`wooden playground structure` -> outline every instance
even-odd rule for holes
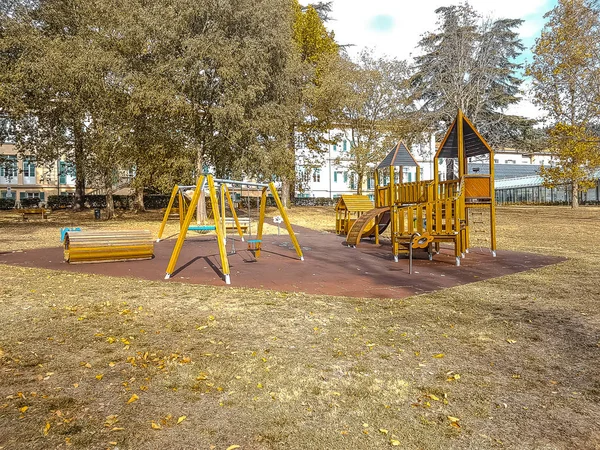
[[[268,191],[272,195],[288,232],[293,245],[300,260],[304,260],[303,254],[273,182],[266,184],[214,178],[211,174],[199,176],[196,186],[182,186],[176,185],[173,190],[159,230],[157,242],[161,241],[168,218],[173,210],[176,198],[178,204],[177,208],[179,219],[179,234],[166,271],[165,279],[169,279],[174,271],[187,234],[188,230],[203,231],[215,231],[221,262],[221,271],[226,284],[230,284],[230,270],[226,247],[228,228],[234,228],[244,242],[244,230],[250,226],[250,222],[238,217],[230,191],[229,186],[251,186],[260,189],[260,208],[255,238],[247,239],[248,249],[252,251],[257,259],[260,256]],[[207,186],[211,203],[214,223],[210,225],[190,225],[197,208],[202,192]],[[226,208],[227,204],[232,215],[231,219],[226,217]],[[193,192],[188,201],[189,192]]]
[[[335,228],[341,231],[348,227],[346,241],[348,246],[356,247],[363,237],[374,237],[376,244],[382,231],[389,225],[391,229],[392,252],[396,262],[400,253],[412,255],[412,248],[424,248],[431,259],[435,250],[438,254],[441,242],[453,243],[456,266],[460,266],[460,260],[469,251],[471,226],[469,212],[476,210],[489,213],[489,239],[492,256],[496,256],[495,202],[494,189],[494,151],[460,110],[437,150],[434,160],[434,180],[420,181],[420,168],[404,144],[400,142],[375,169],[375,207],[363,213],[351,224],[349,217]],[[440,181],[439,159],[456,160],[458,168],[458,178]],[[468,174],[469,158],[487,156],[489,163],[489,174]],[[403,177],[403,167],[416,167],[416,181],[405,183]]]

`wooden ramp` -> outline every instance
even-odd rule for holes
[[[352,246],[357,246],[365,233],[365,229],[368,227],[374,231],[374,226],[369,227],[370,223],[375,219],[376,223],[375,227],[378,226],[379,222],[377,218],[385,213],[390,211],[390,207],[383,207],[379,208],[375,208],[368,211],[361,215],[354,223],[347,236],[346,241],[347,245]]]

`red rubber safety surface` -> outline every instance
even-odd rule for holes
[[[264,235],[262,241],[262,252],[258,261],[247,249],[247,243],[235,237],[236,254],[229,254],[232,286],[353,297],[386,298],[401,298],[533,269],[565,261],[562,257],[499,250],[495,259],[488,249],[475,248],[462,259],[460,267],[455,267],[453,249],[445,248],[429,262],[426,252],[415,251],[413,262],[413,275],[408,274],[408,258],[401,255],[398,263],[394,262],[389,244],[377,246],[364,240],[358,248],[346,247],[344,237],[294,226],[306,260],[299,260],[288,236]],[[164,280],[165,273],[175,242],[174,238],[155,244],[155,257],[150,260],[70,265],[63,261],[63,247],[0,253],[0,264],[29,267],[152,280],[162,280],[166,283],[180,282],[221,286],[225,286],[220,270],[221,265],[215,236],[194,236],[191,232],[183,247],[175,270],[170,280]],[[227,240],[227,252],[232,251],[232,236]]]

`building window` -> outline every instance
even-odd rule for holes
[[[344,172],[344,183],[347,183],[348,181],[348,172]]]
[[[17,176],[17,164],[16,155],[5,156],[5,161],[0,164],[0,177],[8,178],[12,178]]]
[[[313,172],[313,182],[320,182],[321,180],[320,173],[320,169],[315,169]]]
[[[494,163],[497,164],[499,164],[499,159],[494,159]]]
[[[337,171],[333,174],[334,176],[333,181],[336,182],[338,181],[338,173]]]
[[[333,151],[336,152],[337,152],[337,147],[338,147],[335,143],[333,146]]]
[[[345,139],[343,142],[343,151],[346,152],[347,150],[347,142]]]
[[[67,180],[67,163],[64,161],[60,161],[59,164],[59,183],[62,184],[66,184]]]
[[[508,164],[516,164],[516,160],[506,160],[505,163]]]
[[[24,177],[35,178],[35,171],[36,167],[34,161],[33,161],[26,159],[23,162],[23,175]]]

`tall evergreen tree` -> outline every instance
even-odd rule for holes
[[[479,128],[493,145],[503,144],[518,137],[511,134],[511,130],[520,130],[515,124],[531,124],[518,117],[510,117],[505,114],[506,108],[518,102],[522,80],[519,75],[520,65],[515,62],[523,47],[516,31],[523,21],[518,19],[482,20],[469,3],[439,8],[435,12],[438,16],[437,30],[425,34],[418,45],[422,52],[415,60],[415,74],[413,80],[414,98],[420,108],[425,127],[432,129],[445,129],[455,117],[457,109],[461,109]]]

